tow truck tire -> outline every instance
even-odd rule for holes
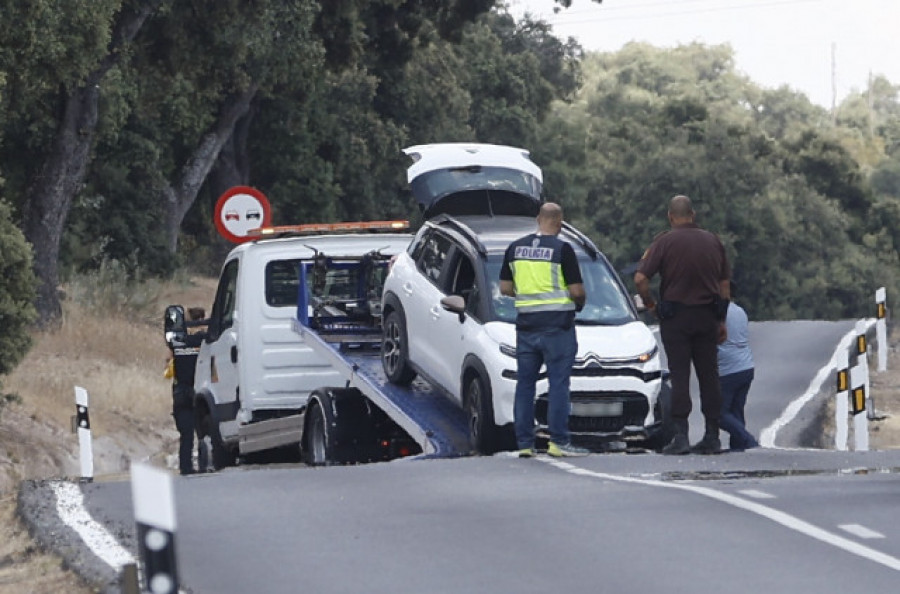
[[[475,372],[468,376],[465,383],[465,403],[467,422],[469,430],[469,440],[471,448],[480,454],[489,455],[495,453],[499,446],[499,435],[494,422],[492,403],[492,396],[488,385],[479,373]]]
[[[227,447],[224,442],[219,431],[218,424],[214,422],[209,412],[201,408],[200,416],[197,422],[198,426],[198,437],[203,436],[209,437],[211,449],[213,469],[218,470],[235,465],[237,458]]]
[[[324,466],[333,464],[333,443],[327,425],[324,412],[321,405],[317,403],[311,407],[307,431],[306,447],[304,451],[304,459],[307,464],[313,466]]]
[[[408,338],[405,320],[402,312],[395,310],[390,312],[384,323],[381,355],[384,372],[391,383],[403,386],[409,385],[416,378],[416,373],[409,364]]]

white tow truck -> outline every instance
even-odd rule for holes
[[[381,368],[381,289],[390,259],[405,249],[411,240],[406,221],[379,221],[263,228],[250,233],[256,238],[236,246],[225,259],[209,319],[203,321],[208,328],[197,358],[194,388],[198,438],[208,441],[216,469],[235,464],[240,457],[281,448],[298,448],[304,460],[313,465],[378,461],[410,455],[458,455],[466,452],[466,421],[453,406],[423,383],[399,389],[385,380]],[[170,305],[166,313],[166,333],[186,332],[183,307]]]

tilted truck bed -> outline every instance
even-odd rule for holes
[[[357,389],[401,427],[422,449],[421,457],[455,457],[469,454],[468,430],[464,412],[436,389],[421,379],[414,380],[408,388],[390,383],[384,373],[377,343],[373,343],[370,336],[355,342],[351,336],[344,336],[339,341],[328,340],[295,318],[293,325],[294,331],[301,335],[306,345],[328,361],[341,374],[345,384],[337,387],[351,387]]]

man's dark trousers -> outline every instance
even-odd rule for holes
[[[194,469],[192,457],[193,452],[195,425],[195,412],[191,400],[193,391],[190,387],[176,383],[173,387],[173,415],[176,427],[179,433],[179,470],[182,475],[194,473]]]
[[[677,307],[673,317],[660,321],[660,332],[668,363],[671,385],[671,415],[677,431],[685,431],[692,407],[690,392],[690,378],[692,362],[697,376],[700,390],[701,409],[705,419],[707,432],[713,431],[718,438],[718,423],[721,411],[721,394],[718,373],[718,331],[719,323],[712,305],[690,306],[681,305]]]

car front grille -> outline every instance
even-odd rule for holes
[[[632,392],[616,392],[608,393],[586,392],[572,392],[571,399],[572,404],[577,402],[590,403],[605,403],[622,402],[622,414],[618,416],[569,416],[569,428],[572,433],[619,433],[629,426],[635,426],[642,427],[649,412],[649,406],[647,398],[643,394]],[[535,407],[535,415],[539,426],[546,427],[548,402],[546,393],[538,396]]]

